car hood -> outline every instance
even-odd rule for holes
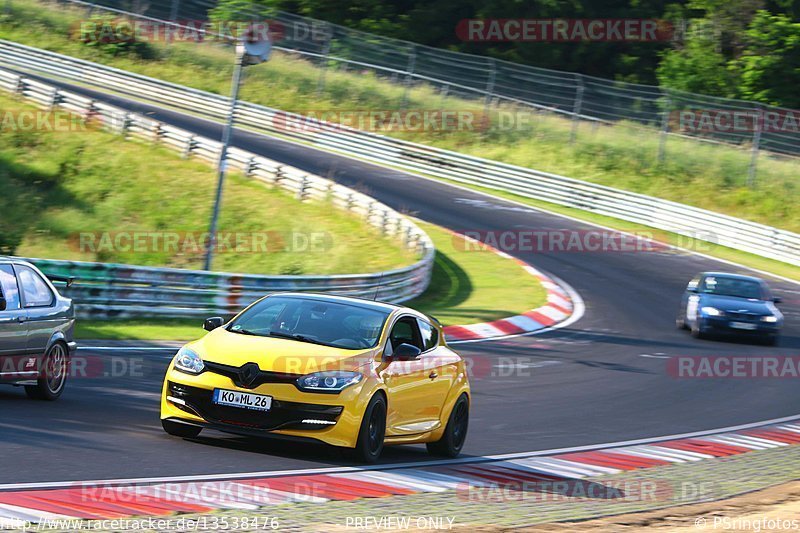
[[[758,314],[762,315],[767,314],[775,314],[777,310],[772,302],[717,295],[703,294],[701,297],[701,304],[705,306],[712,306],[723,311],[730,312],[742,312]]]
[[[370,362],[376,350],[348,350],[292,340],[270,337],[261,337],[232,333],[222,328],[218,328],[199,340],[186,346],[197,353],[203,360],[238,367],[250,362],[257,363],[262,371],[282,372],[301,375],[313,372],[329,370],[354,370]]]

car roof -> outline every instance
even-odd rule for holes
[[[0,256],[0,264],[9,264],[24,265],[36,268],[35,266],[29,262],[24,260],[12,257],[6,256]]]
[[[717,272],[705,272],[701,273],[701,277],[705,277],[709,276],[726,278],[735,279],[746,281],[752,281],[760,283],[764,283],[762,279],[757,277],[733,273]]]

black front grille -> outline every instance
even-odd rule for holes
[[[761,316],[753,313],[745,312],[732,312],[728,311],[724,314],[729,318],[736,321],[751,322],[758,322],[761,318]]]
[[[213,391],[176,383],[169,381],[168,385],[169,395],[184,401],[186,405],[175,405],[183,410],[195,414],[212,423],[233,425],[262,430],[289,429],[324,429],[334,424],[305,424],[301,421],[308,419],[335,422],[343,410],[343,406],[334,406],[283,401],[273,398],[270,410],[265,412],[213,404]]]
[[[254,389],[261,385],[269,383],[287,383],[294,384],[301,375],[285,373],[263,371],[257,368],[256,363],[249,363],[240,367],[232,366],[206,361],[205,366],[208,371],[228,377],[237,387],[250,389]],[[252,376],[245,375],[242,370],[249,365],[255,365],[255,370]]]

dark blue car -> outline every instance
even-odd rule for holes
[[[676,321],[679,328],[690,329],[693,337],[700,338],[713,334],[734,334],[758,337],[773,345],[777,342],[783,322],[783,316],[776,306],[781,300],[773,296],[767,284],[761,279],[749,276],[716,272],[706,272],[700,274],[690,281],[683,296],[680,310]]]

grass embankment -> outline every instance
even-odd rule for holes
[[[204,253],[202,245],[193,246],[191,236],[201,239],[208,226],[216,184],[215,171],[205,163],[183,160],[173,152],[143,143],[126,141],[119,136],[78,126],[53,131],[13,129],[18,110],[32,111],[36,109],[0,94],[0,116],[5,117],[0,147],[0,253],[43,258],[111,262],[196,269],[202,267]],[[235,253],[232,239],[226,251],[217,254],[213,267],[219,271],[268,274],[315,274],[371,272],[413,263],[417,258],[393,240],[382,237],[379,231],[347,212],[333,208],[326,202],[299,203],[292,195],[233,173],[226,185],[219,229],[241,237],[239,250],[268,250],[264,252]],[[149,233],[157,237],[175,236],[177,245],[168,245],[151,238],[136,244],[128,237]]]
[[[424,295],[406,304],[436,317],[445,325],[464,324],[493,320],[517,314],[542,305],[546,298],[546,292],[537,279],[526,272],[515,262],[501,257],[490,251],[476,250],[464,245],[462,239],[439,227],[425,223],[419,225],[431,236],[438,250],[430,287]],[[175,340],[188,341],[199,337],[204,333],[200,328],[201,320],[166,320],[158,321],[125,320],[121,321],[78,321],[76,336],[81,339],[135,340],[139,339]]]
[[[750,155],[747,150],[712,145],[671,137],[667,140],[666,157],[663,163],[656,162],[658,132],[628,125],[590,127],[581,124],[576,144],[569,144],[571,121],[544,114],[529,115],[529,124],[508,129],[496,127],[482,134],[466,131],[453,132],[391,133],[427,144],[674,200],[795,231],[800,231],[800,193],[796,181],[799,164],[791,160],[774,160],[763,155],[760,161],[757,186],[751,189],[745,185]],[[153,44],[148,47],[148,60],[135,56],[114,56],[101,49],[84,45],[70,37],[75,22],[86,16],[82,11],[59,8],[36,0],[11,0],[12,16],[0,25],[0,37],[95,61],[220,94],[227,94],[230,86],[231,51],[212,45],[177,44],[173,45]],[[277,54],[269,63],[250,68],[242,92],[242,99],[300,113],[312,111],[392,110],[402,108],[404,90],[400,85],[358,72],[327,71],[323,93],[316,94],[320,70],[307,61]],[[473,101],[442,97],[429,87],[418,87],[409,92],[407,106],[411,109],[449,109],[482,111],[482,106]],[[512,107],[495,111],[515,111]]]

